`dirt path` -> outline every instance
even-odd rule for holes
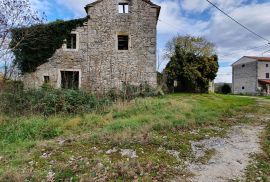
[[[213,138],[197,142],[192,143],[193,150],[195,154],[198,158],[204,155],[206,150],[214,150],[215,154],[206,165],[193,163],[189,167],[190,171],[195,175],[190,181],[203,182],[220,182],[241,179],[244,174],[245,169],[249,163],[250,159],[250,154],[260,152],[259,135],[262,131],[264,127],[260,126],[254,126],[242,125],[233,127],[230,131],[227,138]]]
[[[212,138],[192,143],[192,149],[197,159],[206,155],[207,151],[212,151],[212,156],[210,156],[210,159],[207,164],[195,163],[191,163],[188,167],[189,171],[194,174],[194,177],[186,181],[193,182],[220,182],[231,181],[244,180],[245,170],[251,160],[250,155],[252,154],[261,152],[260,143],[260,135],[264,129],[263,124],[255,126],[247,125],[241,125],[232,127],[228,133],[227,138]],[[270,114],[268,114],[268,111],[265,111],[259,115],[246,114],[245,117],[247,118],[251,118],[255,120],[261,120],[258,123],[270,122]],[[258,98],[256,96],[257,104],[257,108],[269,108],[270,104],[270,100]]]

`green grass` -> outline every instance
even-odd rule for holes
[[[261,120],[261,124],[266,125],[266,127],[264,131],[261,135],[261,146],[262,152],[251,157],[254,159],[252,163],[248,166],[246,173],[247,179],[247,181],[253,182],[254,181],[258,181],[269,182],[270,180],[270,122],[269,124],[270,118],[269,111],[270,105],[270,101],[266,100],[261,100],[264,102],[263,103],[262,107],[257,107],[253,112],[257,117],[256,121]],[[260,119],[257,118],[262,118]]]
[[[255,104],[254,99],[244,97],[207,94],[200,95],[188,94],[174,94],[159,98],[137,99],[129,103],[117,103],[107,109],[102,113],[86,113],[82,115],[62,117],[55,116],[46,118],[39,116],[12,118],[0,116],[0,180],[8,181],[14,179],[38,181],[46,179],[49,172],[53,171],[57,180],[83,179],[100,181],[105,175],[107,180],[123,180],[127,181],[137,179],[146,181],[150,179],[164,180],[176,175],[186,175],[184,160],[192,158],[190,141],[203,139],[207,136],[217,136],[224,135],[228,127],[234,124],[235,120],[230,120],[229,118],[251,110]],[[122,149],[132,149],[137,152],[138,158],[129,160],[118,152],[107,155],[106,151],[115,147]],[[179,161],[175,157],[168,154],[165,150],[174,150],[180,152]],[[61,146],[57,138],[69,140]],[[209,152],[203,161],[208,161],[213,152]],[[222,128],[221,132],[216,132],[213,126]],[[49,154],[46,158],[42,157],[44,153]],[[198,133],[191,133],[194,129]]]
[[[255,162],[250,165],[247,170],[247,181],[253,182],[251,181],[258,181],[269,182],[270,180],[270,124],[269,122],[265,130],[265,131],[262,136],[261,141],[262,139],[261,146],[262,144],[263,153],[259,154],[253,156],[255,160]]]

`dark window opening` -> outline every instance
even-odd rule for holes
[[[243,90],[246,88],[243,86],[242,89]]]
[[[269,73],[266,73],[266,78],[268,78],[269,80],[270,77]]]
[[[266,63],[266,67],[269,67],[268,63],[267,65]]]
[[[79,72],[77,71],[61,71],[61,88],[66,89],[78,89],[79,87]]]
[[[76,34],[70,34],[67,38],[67,49],[76,49],[77,45],[76,46],[77,40]]]
[[[48,76],[44,76],[44,83],[46,84],[50,82],[50,77]]]
[[[243,69],[245,66],[245,64],[243,64],[242,67]]]
[[[119,13],[123,14],[127,14],[129,11],[129,7],[128,3],[119,3],[118,7],[119,11]]]
[[[129,39],[128,35],[118,35],[118,50],[128,50]]]

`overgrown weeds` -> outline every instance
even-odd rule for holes
[[[184,165],[184,161],[192,157],[190,141],[200,140],[207,136],[218,136],[222,133],[210,128],[214,126],[226,130],[227,126],[234,124],[227,118],[239,114],[254,104],[254,99],[233,96],[209,95],[175,94],[157,98],[138,98],[128,102],[117,102],[106,108],[101,112],[92,112],[71,116],[53,116],[47,117],[37,116],[12,118],[4,115],[0,126],[0,155],[1,159],[0,176],[11,179],[12,172],[21,176],[30,176],[29,180],[39,181],[48,180],[48,176],[54,174],[53,178],[58,180],[85,179],[86,181],[149,180],[163,181],[177,175],[187,176]],[[137,158],[131,159],[120,154],[120,149],[129,149],[136,152]],[[115,148],[116,152],[110,153],[106,152]],[[29,175],[26,169],[31,169]]]
[[[28,115],[41,114],[47,116],[54,114],[64,114],[66,113],[71,114],[75,114],[94,111],[101,107],[110,103],[107,99],[98,99],[94,96],[85,92],[77,90],[68,90],[46,89],[37,89],[39,90],[34,90],[20,91],[15,93],[13,92],[5,92],[1,94],[1,111],[9,115],[16,115],[14,116],[23,115]]]
[[[58,89],[54,89],[48,85],[44,85],[42,88],[29,90],[24,90],[22,82],[15,82],[11,81],[6,83],[4,88],[1,89],[0,94],[0,112],[13,116],[37,115],[39,114],[47,116],[51,115],[72,114],[78,114],[87,113],[95,111],[99,112],[103,112],[106,107],[119,100],[123,102],[132,100],[138,97],[151,97],[157,95],[157,91],[147,84],[142,84],[138,86],[134,86],[129,84],[125,84],[122,90],[117,90],[113,89],[109,91],[105,94],[98,98],[93,94],[84,91],[78,90]]]

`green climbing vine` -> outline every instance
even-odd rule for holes
[[[13,29],[12,32],[12,39],[10,43],[10,47],[13,52],[15,56],[15,60],[14,62],[18,67],[21,70],[22,74],[29,72],[34,72],[37,67],[47,62],[50,57],[52,57],[56,50],[62,47],[64,41],[74,28],[84,25],[82,24],[87,21],[87,17],[85,18],[78,19],[67,21],[59,20],[46,24],[41,24],[25,28]]]

